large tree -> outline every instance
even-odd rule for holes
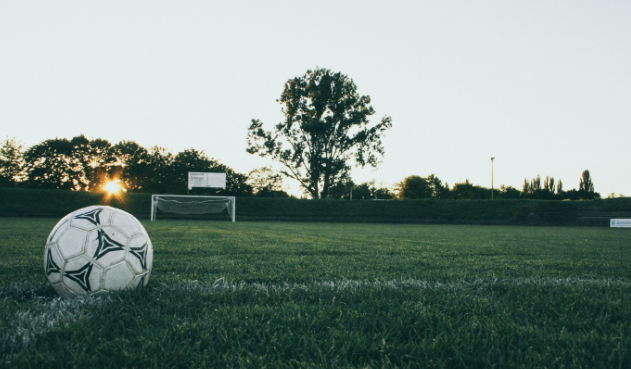
[[[15,140],[7,138],[0,147],[0,186],[12,186],[17,184],[22,178],[24,170],[23,153],[23,146]]]
[[[149,153],[148,150],[137,143],[133,141],[122,141],[111,147],[117,160],[117,164],[112,169],[116,172],[111,176],[121,181],[125,189],[134,191],[140,188],[145,178],[143,171],[138,165],[142,166]]]
[[[432,189],[426,178],[423,178],[417,175],[412,175],[407,177],[401,182],[396,185],[398,192],[398,197],[401,199],[411,199],[428,198],[432,197]]]
[[[381,139],[384,132],[392,126],[390,117],[384,116],[379,124],[371,125],[368,118],[376,112],[370,104],[370,96],[359,96],[355,83],[345,75],[325,69],[308,70],[305,75],[288,80],[279,101],[286,120],[277,124],[272,131],[264,131],[262,121],[253,119],[248,131],[248,153],[272,158],[284,166],[283,174],[298,181],[304,191],[314,198],[328,198],[330,187],[347,178],[352,158],[355,165],[362,167],[369,165],[375,168],[384,154],[384,150]]]
[[[174,164],[173,166],[174,158],[173,154],[163,147],[155,146],[146,149],[134,147],[134,142],[125,144],[122,148],[127,149],[129,153],[125,160],[126,165],[123,170],[121,179],[127,189],[132,191],[148,193],[167,193],[170,188],[174,187],[175,177]]]
[[[578,191],[580,198],[585,199],[589,199],[600,198],[600,194],[595,192],[594,185],[591,178],[589,170],[584,170],[581,176],[579,184],[579,191]]]
[[[248,174],[248,183],[251,185],[255,195],[261,197],[290,197],[283,189],[283,178],[281,174],[276,172],[270,167],[261,167],[253,170]]]
[[[437,198],[447,198],[449,195],[449,188],[447,183],[443,185],[441,180],[436,176],[434,174],[430,174],[426,179],[427,183],[432,191],[432,197]]]
[[[81,190],[85,185],[85,176],[80,162],[73,157],[74,150],[73,145],[70,140],[63,138],[56,138],[44,141],[29,148],[24,155],[25,167],[27,175],[27,183],[30,187],[34,187],[52,189],[66,189]]]
[[[73,162],[81,168],[83,173],[80,177],[80,188],[92,191],[101,191],[103,185],[112,179],[112,167],[117,161],[112,145],[106,140],[100,138],[89,140],[83,135],[79,135],[70,140]]]
[[[105,182],[111,178],[111,167],[116,161],[115,153],[109,141],[98,138],[89,141],[83,134],[69,140],[64,138],[57,138],[44,141],[29,148],[24,155],[25,170],[27,175],[27,185],[32,187],[98,191]]]
[[[579,191],[583,191],[587,193],[592,192],[593,194],[594,190],[594,186],[592,182],[589,170],[584,170],[581,176],[579,184]]]

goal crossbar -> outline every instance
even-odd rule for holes
[[[218,213],[226,209],[233,223],[235,220],[236,200],[234,196],[209,196],[187,195],[177,195],[153,194],[151,202],[151,221],[155,221],[158,209],[162,211],[181,214],[193,214]]]

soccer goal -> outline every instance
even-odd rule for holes
[[[195,214],[218,213],[226,210],[232,221],[235,222],[235,196],[206,196],[184,195],[152,195],[151,210],[151,221],[155,221],[158,210],[169,213],[184,214]]]

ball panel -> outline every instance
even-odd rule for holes
[[[145,275],[144,274],[142,275],[137,275],[128,286],[128,289],[133,289],[137,288],[142,285],[145,286],[142,283],[144,279]]]
[[[141,232],[147,239],[151,239],[150,238],[147,232],[146,231],[146,230],[140,221],[138,219],[138,223],[141,228]]]
[[[62,230],[57,243],[60,252],[62,256],[66,260],[82,254],[83,252],[84,246],[86,239],[86,232],[80,229],[70,226],[69,226]]]
[[[147,255],[150,248],[150,244],[149,240],[142,235],[138,235],[129,240],[129,252],[126,257],[126,259],[129,264],[134,272],[138,274],[144,273],[147,269]]]
[[[85,254],[92,259],[99,265],[105,268],[115,264],[123,260],[127,254],[126,247],[128,240],[126,236],[115,228],[109,226],[93,230],[88,236]]]
[[[147,257],[146,268],[149,273],[151,273],[152,269],[153,255],[153,250],[151,242],[149,242],[149,246],[147,254]],[[148,279],[148,274],[147,277]]]
[[[128,265],[127,263],[123,262],[105,269],[103,276],[103,285],[106,290],[119,290],[124,289],[134,280],[135,274]]]
[[[112,212],[111,208],[104,206],[91,206],[76,211],[72,213],[72,218],[70,224],[74,227],[89,231],[105,225],[109,225]]]
[[[50,243],[57,242],[62,229],[65,225],[69,223],[72,214],[68,214],[57,223],[51,232],[48,238],[47,243]]]
[[[103,286],[102,280],[103,270],[99,265],[94,264],[88,278],[91,290],[91,292],[99,291],[102,290]]]
[[[132,216],[127,213],[119,212],[113,212],[111,224],[119,230],[129,237],[138,233],[141,233],[141,226],[137,220]]]
[[[94,268],[94,264],[90,262],[87,258],[83,256],[77,257],[67,261],[64,267],[63,278],[63,284],[69,289],[78,294],[85,294],[91,292],[90,276]]]
[[[62,274],[62,269],[64,265],[64,260],[58,250],[56,244],[50,244],[46,249],[44,260],[45,271],[48,281],[52,284],[56,284],[61,282]]]

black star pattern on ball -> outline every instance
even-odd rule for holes
[[[98,208],[75,216],[74,219],[81,219],[86,220],[93,224],[94,225],[100,225],[100,220],[99,215],[103,209],[99,208]]]
[[[50,248],[49,248],[47,253],[46,274],[48,276],[53,273],[60,273],[60,269],[57,264],[56,264],[52,258],[52,253]]]
[[[142,246],[136,247],[130,247],[130,253],[139,259],[143,271],[147,270],[146,269],[146,258],[148,249],[146,241]]]
[[[97,237],[98,242],[98,246],[95,252],[93,258],[98,259],[102,257],[108,253],[114,251],[124,251],[124,246],[118,242],[109,237],[103,230],[99,229]]]
[[[87,292],[91,291],[89,279],[90,274],[94,264],[88,263],[84,265],[84,266],[77,270],[71,271],[67,271],[64,273],[66,277],[74,281],[78,284]]]

